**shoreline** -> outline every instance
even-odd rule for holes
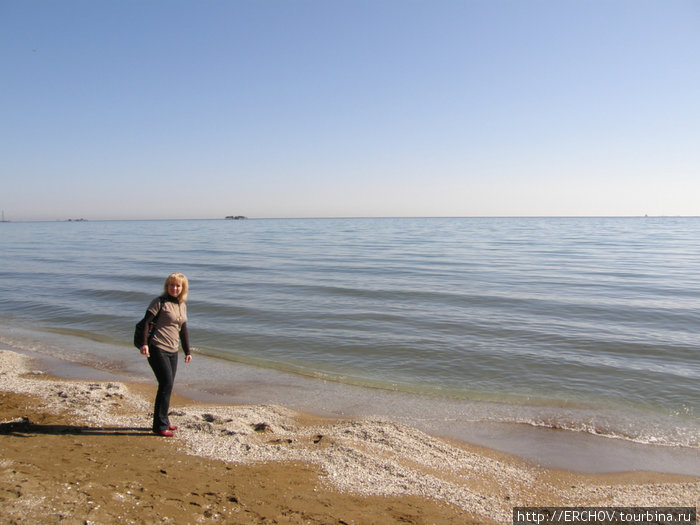
[[[4,395],[40,399],[40,406],[18,405],[14,412],[6,413],[10,404],[3,402],[0,438],[11,444],[19,435],[30,436],[32,441],[53,440],[53,454],[60,457],[69,442],[98,438],[86,430],[68,436],[41,434],[31,418],[65,417],[89,429],[142,429],[134,436],[113,436],[110,447],[124,447],[130,439],[148,440],[148,446],[181,449],[189,458],[197,457],[229,469],[242,468],[264,474],[269,482],[299,495],[269,465],[279,465],[292,477],[304,472],[314,480],[309,497],[322,488],[330,499],[326,509],[337,520],[342,498],[380,498],[380,504],[407,505],[424,517],[412,522],[430,522],[429,513],[445,513],[437,522],[451,515],[464,522],[465,512],[477,522],[511,523],[513,507],[540,505],[698,506],[700,495],[700,477],[640,472],[590,475],[545,468],[507,454],[430,435],[411,426],[377,418],[328,418],[299,412],[277,405],[255,404],[213,404],[173,397],[172,421],[181,427],[172,441],[148,434],[152,385],[111,381],[61,379],[31,372],[37,367],[26,355],[0,349],[0,390]],[[140,457],[135,455],[128,463],[138,473]],[[20,509],[23,496],[17,497],[10,509]],[[221,495],[220,516],[227,500],[230,508],[236,506]],[[14,462],[25,460],[19,447]],[[35,471],[34,478],[40,479],[44,474]],[[20,416],[22,410],[33,415]],[[173,492],[186,489],[175,486]],[[7,459],[0,467],[7,469]],[[396,516],[385,521],[399,521]],[[279,493],[267,494],[274,499]]]
[[[557,408],[538,414],[546,424],[541,426],[511,421],[509,413],[499,422],[499,411],[512,412],[512,406],[491,404],[486,409],[477,402],[466,403],[458,400],[439,399],[396,391],[364,388],[225,361],[196,354],[195,364],[179,366],[176,390],[196,401],[220,404],[282,405],[295,411],[330,417],[380,418],[416,428],[430,435],[488,448],[522,458],[540,466],[591,474],[638,471],[694,475],[700,471],[700,456],[695,448],[642,443],[587,432],[556,427],[557,413],[568,413],[570,408]],[[41,360],[43,369],[56,376],[67,378],[153,383],[152,373],[140,357],[134,355],[132,348],[54,331],[30,331],[17,324],[5,326],[5,334],[1,346]],[[621,414],[600,412],[593,417],[612,420]],[[488,420],[482,417],[488,410]]]
[[[467,403],[390,391],[364,388],[225,361],[197,354],[195,365],[179,366],[176,389],[188,397],[202,402],[224,404],[278,404],[297,411],[332,417],[377,417],[414,427],[428,434],[488,448],[520,457],[541,466],[592,474],[643,470],[663,473],[695,475],[700,469],[700,456],[695,448],[642,443],[600,435],[586,431],[568,430],[551,424],[559,413],[567,413],[568,408],[556,408],[540,415],[547,425],[540,426],[512,421],[507,413],[504,421],[499,421],[499,410],[512,411],[512,406],[492,404],[487,407],[488,419],[484,419],[485,408],[477,402]],[[19,323],[4,324],[0,346],[41,360],[43,369],[56,376],[67,378],[152,383],[152,372],[139,356],[135,357],[131,347],[49,330],[30,331]],[[593,417],[613,420],[622,414],[596,413]]]

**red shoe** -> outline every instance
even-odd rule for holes
[[[175,425],[169,425],[167,430],[174,431],[178,430],[179,427]]]
[[[167,437],[172,437],[174,436],[173,432],[172,432],[168,430],[163,430],[159,431],[154,431],[155,434],[160,436]]]

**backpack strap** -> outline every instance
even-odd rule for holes
[[[154,326],[162,310],[163,305],[165,302],[165,298],[161,296],[159,298],[160,300],[159,304],[159,308],[153,319],[152,324],[153,322]]]
[[[164,297],[160,296],[159,299],[159,310],[156,315],[159,315],[164,303],[165,303],[166,299]]]

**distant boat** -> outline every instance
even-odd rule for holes
[[[2,210],[2,217],[0,221],[0,222],[5,223],[10,222],[12,221],[6,220],[5,219],[4,210]]]
[[[240,215],[236,216],[226,216],[225,219],[232,220],[242,220],[247,219],[247,217]]]

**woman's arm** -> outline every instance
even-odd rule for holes
[[[145,315],[145,320],[143,332],[143,338],[144,344],[148,344],[149,327],[150,325],[153,321],[156,315],[151,312],[152,311],[147,311]]]
[[[145,319],[144,328],[142,339],[144,342],[140,349],[141,354],[145,355],[146,357],[150,356],[148,345],[149,325],[154,320],[155,316],[151,311],[147,311],[145,315]]]
[[[180,333],[180,339],[182,343],[184,354],[185,352],[185,363],[189,363],[192,359],[189,341],[189,336],[186,322],[181,326]]]

